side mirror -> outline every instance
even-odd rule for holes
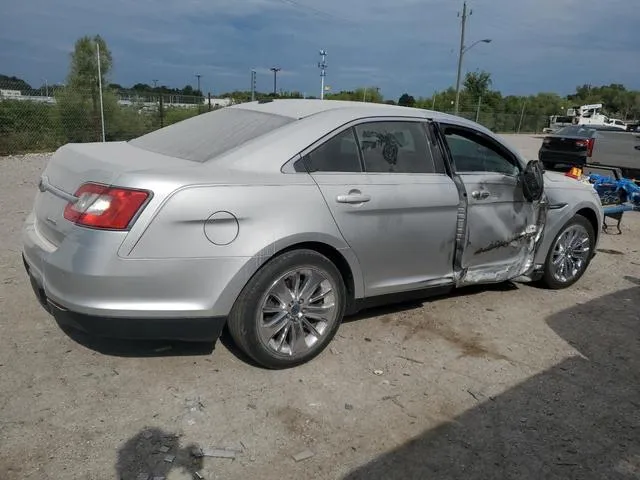
[[[531,202],[540,200],[542,198],[544,190],[544,185],[543,168],[542,163],[538,160],[530,160],[522,174],[523,193],[526,200]]]

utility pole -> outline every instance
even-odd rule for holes
[[[273,93],[274,97],[277,96],[277,73],[282,69],[278,67],[273,67],[269,69],[274,73],[274,82]]]
[[[526,98],[523,102],[523,104],[520,118],[518,126],[517,132],[519,135],[521,128],[525,111],[526,103]]]
[[[202,75],[200,74],[195,74],[195,75],[197,78],[197,87],[198,93],[200,90],[200,80]]]
[[[96,42],[97,66],[98,75],[99,93],[100,104],[101,126],[101,134],[102,142],[105,142],[105,132],[104,115],[103,96],[102,87],[101,70],[101,66],[100,47],[99,42]]]
[[[328,66],[326,63],[326,58],[327,54],[325,50],[320,50],[321,61],[317,64],[320,69],[321,87],[320,99],[322,100],[324,99],[325,81],[326,73],[326,69]]]
[[[461,32],[458,63],[457,69],[456,88],[456,94],[455,105],[454,109],[456,116],[459,112],[459,108],[460,86],[461,76],[462,60],[464,52],[465,31],[466,27],[466,21],[468,16],[472,14],[471,10],[467,14],[467,5],[466,0],[463,4],[463,9],[461,17]]]
[[[256,70],[251,69],[251,102],[255,101],[256,89]]]
[[[153,79],[152,81],[154,85],[154,89],[157,88],[158,79],[157,81],[157,79]]]

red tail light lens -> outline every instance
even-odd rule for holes
[[[123,230],[127,229],[131,221],[148,199],[150,195],[149,191],[114,187],[90,183],[85,183],[74,193],[78,200],[73,203],[68,203],[64,211],[64,218],[78,225],[100,229]]]
[[[595,140],[594,138],[590,138],[588,139],[580,140],[576,140],[575,144],[579,147],[586,147],[587,151],[587,156],[591,158],[593,150]]]

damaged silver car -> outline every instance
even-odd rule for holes
[[[573,179],[542,171],[538,161],[528,162],[500,138],[478,124],[438,112],[376,104],[311,100],[279,100],[243,104],[207,113],[126,142],[65,145],[54,154],[42,176],[33,210],[23,227],[24,262],[39,300],[59,323],[101,336],[214,341],[226,325],[236,343],[254,360],[267,368],[286,368],[306,362],[320,353],[333,338],[344,316],[371,305],[441,293],[460,286],[529,278],[552,288],[566,288],[582,276],[594,255],[602,222],[602,208],[594,189]]]

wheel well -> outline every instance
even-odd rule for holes
[[[592,209],[588,208],[583,208],[576,213],[586,218],[591,224],[593,228],[594,233],[597,239],[600,233],[598,226],[598,221],[596,213]]]
[[[306,249],[313,250],[323,255],[333,262],[338,269],[344,281],[348,296],[347,312],[353,306],[355,294],[355,287],[353,274],[350,266],[345,258],[338,250],[331,246],[320,242],[304,242],[302,243],[294,244],[278,252],[276,256],[293,250]]]

